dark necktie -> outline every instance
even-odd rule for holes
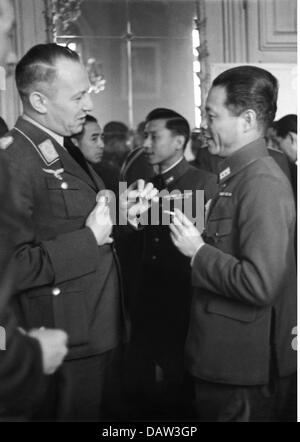
[[[158,174],[154,177],[153,182],[153,184],[158,190],[159,191],[163,190],[166,187],[164,181],[162,174]]]
[[[88,166],[87,162],[84,156],[78,147],[74,145],[70,138],[66,137],[64,137],[64,146],[65,148],[72,157],[81,167],[88,175],[88,176],[94,181],[90,172]]]

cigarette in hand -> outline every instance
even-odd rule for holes
[[[176,213],[172,211],[166,210],[164,210],[164,213],[171,214],[169,215],[176,216]]]

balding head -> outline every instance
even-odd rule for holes
[[[16,66],[16,84],[21,98],[23,102],[28,100],[31,92],[35,90],[46,93],[51,89],[51,93],[54,93],[52,88],[54,80],[57,78],[57,62],[63,60],[67,60],[79,63],[79,57],[77,53],[68,48],[52,43],[50,44],[42,44],[32,47],[22,58]]]

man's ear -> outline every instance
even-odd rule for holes
[[[296,145],[297,147],[297,134],[293,132],[288,132],[288,136],[290,137],[292,145]]]
[[[47,112],[47,98],[41,93],[37,91],[33,91],[35,92],[31,92],[29,96],[29,101],[33,109],[37,112],[41,114],[46,114]]]
[[[244,131],[247,132],[250,130],[251,130],[256,127],[257,123],[257,118],[256,113],[255,111],[251,109],[248,109],[243,112],[244,126]]]
[[[79,147],[79,143],[77,137],[71,137],[71,140],[73,144],[77,147]]]
[[[180,150],[183,149],[184,144],[185,140],[185,137],[182,135],[176,135],[176,150]]]

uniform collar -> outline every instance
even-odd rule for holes
[[[266,147],[265,138],[260,138],[244,146],[240,149],[230,156],[224,159],[219,165],[219,183],[223,183],[229,179],[234,175],[246,167],[250,164],[258,159],[269,155]]]
[[[14,129],[23,134],[33,146],[41,158],[46,167],[55,168],[62,167],[64,171],[80,179],[88,184],[97,191],[99,186],[93,180],[73,158],[61,144],[57,142],[56,138],[49,134],[49,132],[28,120],[21,117],[17,121]],[[95,174],[93,172],[93,178],[95,178]]]
[[[22,118],[25,120],[29,121],[32,124],[36,126],[48,134],[53,138],[62,146],[63,146],[64,138],[51,130],[45,127],[27,115],[25,114],[23,114]]]
[[[189,163],[186,161],[184,157],[183,157],[170,168],[165,171],[161,174],[158,176],[162,179],[164,188],[167,187],[172,184],[176,181],[186,172],[189,167]]]
[[[169,172],[170,171],[180,163],[184,157],[183,156],[179,159],[169,167],[162,172],[160,173],[163,175]]]

